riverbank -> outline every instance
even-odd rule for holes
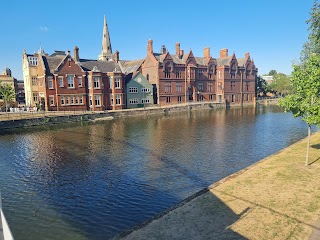
[[[306,168],[304,164],[307,140],[304,139],[272,155],[249,167],[227,177],[190,197],[173,208],[136,228],[122,234],[117,238],[130,239],[290,239],[307,239],[313,234],[317,234],[320,229],[316,223],[320,215],[320,188],[318,180],[320,176],[320,131],[312,135],[309,159],[310,165]]]
[[[93,112],[89,111],[81,112],[49,112],[27,113],[8,113],[0,115],[0,129],[6,129],[26,127],[45,125],[59,124],[64,123],[77,122],[96,121],[100,119],[109,120],[114,118],[134,116],[148,115],[153,114],[167,114],[171,112],[179,112],[195,110],[210,109],[226,108],[226,105],[222,103],[212,102],[197,102],[195,103],[186,103],[174,105],[164,106],[157,106],[144,108],[132,109],[128,109],[107,111]]]

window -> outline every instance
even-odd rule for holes
[[[231,73],[230,76],[232,80],[232,78],[235,79],[236,78],[236,74],[235,73]]]
[[[180,96],[178,96],[178,103],[181,103],[182,101],[182,97]]]
[[[69,105],[69,96],[66,96],[65,99],[65,104],[68,105]]]
[[[176,83],[176,92],[182,92],[182,83]]]
[[[49,102],[50,106],[54,106],[54,96],[49,96]]]
[[[134,98],[129,100],[129,104],[138,104],[139,103],[138,98]]]
[[[136,87],[129,87],[129,93],[138,93],[138,88]]]
[[[209,99],[212,100],[214,99],[214,95],[209,95]]]
[[[65,97],[63,96],[61,96],[61,105],[65,105]]]
[[[247,81],[246,84],[246,91],[249,91],[249,88],[250,82]]]
[[[219,82],[218,85],[218,90],[220,90],[221,92],[222,88],[222,82]]]
[[[114,78],[110,77],[109,82],[109,88],[112,89],[113,87],[113,83],[112,85],[113,79]]]
[[[170,70],[167,66],[165,69],[165,78],[170,78]]]
[[[221,78],[221,71],[219,69],[218,76],[220,80]]]
[[[204,90],[204,86],[203,82],[198,82],[198,89],[199,91],[203,91]]]
[[[95,89],[100,88],[100,77],[93,77],[94,88],[97,88]]]
[[[171,82],[165,82],[165,93],[171,93]]]
[[[207,84],[207,91],[209,92],[213,92],[213,83],[209,82]]]
[[[142,99],[142,104],[149,103],[150,103],[150,99]]]
[[[33,98],[34,102],[38,102],[38,93],[33,93]]]
[[[93,104],[92,95],[89,95],[89,106],[91,107]]]
[[[208,78],[211,79],[212,79],[213,71],[212,65],[209,69],[208,74]]]
[[[231,81],[231,91],[234,91],[235,87],[235,82],[233,81]]]
[[[74,88],[74,75],[67,75],[68,83],[68,88]]]
[[[150,88],[141,88],[141,93],[150,93]]]
[[[83,104],[83,97],[81,95],[79,98],[79,103],[82,104]]]
[[[201,69],[200,69],[197,71],[198,75],[199,80],[201,78],[203,74],[203,70]]]
[[[181,72],[178,68],[176,71],[176,78],[181,78]]]
[[[101,106],[100,100],[101,96],[99,95],[94,95],[95,102],[95,106]]]
[[[170,97],[167,97],[166,100],[167,103],[170,103],[170,99],[171,101]]]
[[[79,104],[79,96],[76,96],[75,99],[75,104]]]
[[[233,95],[231,95],[231,102],[235,102],[235,96]]]
[[[49,89],[53,89],[53,79],[49,79],[48,82],[48,87]]]
[[[114,104],[113,94],[110,94],[110,105],[113,106]]]
[[[116,105],[121,105],[121,96],[122,95],[118,94],[116,96]]]
[[[38,81],[37,77],[33,77],[31,78],[32,80],[32,86],[37,86],[38,85]]]
[[[74,96],[70,96],[70,104],[73,105],[74,103]]]
[[[39,65],[38,64],[38,58],[36,57],[28,57],[28,58],[30,65],[35,66]]]
[[[58,77],[59,83],[59,87],[64,87],[63,78],[64,77]]]
[[[120,78],[115,78],[115,89],[120,89],[121,87],[121,82]]]
[[[82,87],[82,77],[78,77],[77,80],[78,78],[78,86],[81,87]]]

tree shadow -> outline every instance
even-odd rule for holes
[[[213,194],[206,188],[196,193],[172,207],[148,220],[118,235],[114,239],[195,239],[232,239],[241,240],[248,239],[229,228],[251,209],[249,208],[245,209],[242,213],[238,214],[234,213],[226,204]]]
[[[316,159],[308,164],[308,166],[312,165],[313,164],[319,160],[320,160],[320,157]]]
[[[316,149],[320,149],[320,144],[313,144],[315,145],[311,145],[311,147]]]

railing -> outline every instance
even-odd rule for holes
[[[0,239],[7,240],[12,240],[14,239],[11,232],[8,224],[4,215],[2,208],[2,204],[1,191],[0,193],[0,218],[1,216],[0,223]]]
[[[28,119],[41,118],[53,116],[57,116],[74,115],[79,115],[90,114],[94,113],[93,111],[81,110],[65,110],[63,111],[25,111],[5,112],[0,112],[0,121],[16,120],[21,119]]]

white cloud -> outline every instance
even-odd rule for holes
[[[49,30],[47,27],[44,27],[40,26],[40,30],[45,32]]]

